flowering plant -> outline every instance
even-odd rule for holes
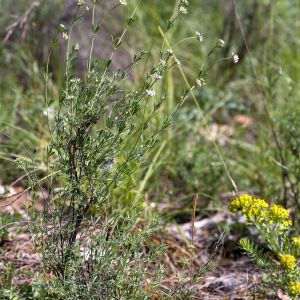
[[[151,120],[159,112],[166,96],[161,96],[159,83],[170,68],[180,67],[181,63],[172,48],[165,50],[166,35],[178,17],[187,14],[188,0],[180,0],[175,12],[167,23],[163,44],[157,61],[142,78],[141,83],[132,90],[125,88],[124,83],[132,67],[148,53],[142,49],[125,68],[115,68],[113,59],[115,53],[121,45],[126,32],[135,20],[134,16],[136,9],[127,21],[126,27],[120,37],[112,37],[113,50],[108,60],[101,63],[98,58],[92,59],[94,40],[107,16],[118,7],[124,7],[128,2],[124,0],[118,0],[116,4],[100,23],[95,23],[95,8],[98,0],[93,0],[92,15],[92,38],[85,77],[79,78],[74,76],[72,66],[78,52],[82,51],[80,43],[73,42],[72,31],[75,25],[89,9],[83,0],[77,0],[77,9],[70,26],[60,25],[51,47],[44,76],[45,84],[45,105],[50,138],[46,151],[47,165],[46,189],[42,187],[34,169],[34,160],[31,155],[33,170],[28,170],[29,166],[21,160],[16,161],[28,177],[28,197],[33,202],[26,209],[33,244],[40,254],[42,272],[53,274],[55,278],[48,283],[49,292],[54,292],[62,299],[154,299],[157,295],[164,299],[188,299],[193,293],[192,285],[199,283],[203,274],[214,267],[211,259],[188,278],[184,271],[175,275],[176,285],[171,289],[166,289],[161,283],[165,276],[164,267],[157,262],[166,249],[166,245],[151,245],[151,251],[144,251],[146,242],[156,229],[160,222],[157,216],[151,215],[148,223],[144,226],[137,221],[144,216],[140,213],[138,200],[121,202],[126,197],[127,191],[121,200],[115,195],[123,181],[135,173],[147,153],[157,144],[160,133],[171,126],[173,117],[195,87],[201,88],[205,83],[206,70],[199,69],[198,78],[182,95],[170,116],[163,117],[159,126],[149,134]],[[65,83],[58,96],[51,95],[48,86],[53,74],[48,72],[51,50],[62,42],[67,42],[65,69]],[[40,189],[46,204],[44,211],[38,214],[34,209],[35,201],[38,197],[35,191],[37,184]],[[149,266],[156,263],[156,270],[153,276],[148,272]],[[197,40],[202,42],[202,35],[197,33]],[[53,117],[49,116],[50,106],[54,113]],[[220,48],[219,44],[212,49]]]
[[[242,195],[233,200],[229,208],[232,213],[240,212],[247,217],[246,225],[254,227],[273,253],[273,257],[270,257],[267,253],[263,253],[263,249],[259,250],[257,244],[256,246],[244,237],[239,242],[240,249],[244,250],[245,254],[255,261],[260,269],[266,272],[266,278],[263,282],[272,283],[272,287],[283,288],[293,299],[297,299],[300,292],[300,271],[297,265],[297,259],[299,256],[300,238],[291,238],[289,234],[292,229],[292,223],[289,219],[289,211],[279,205],[275,205],[270,208],[268,204],[264,200],[253,198],[248,195]]]

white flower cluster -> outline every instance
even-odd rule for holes
[[[66,40],[69,38],[68,34],[64,32],[63,33],[63,39]]]
[[[67,40],[69,39],[67,38],[69,38],[67,33],[63,32],[62,37],[62,39]]]
[[[167,49],[167,53],[170,55],[173,55],[174,53],[174,51],[170,49]]]
[[[239,59],[238,55],[236,55],[233,51],[232,54],[232,58],[235,64],[236,63],[237,63]]]
[[[196,85],[198,86],[202,86],[206,84],[204,79],[202,78],[196,80]]]
[[[186,7],[182,6],[181,5],[179,9],[180,13],[185,14],[189,13],[188,12]]]
[[[86,7],[86,11],[88,11],[90,9],[87,5]]]
[[[159,80],[157,79],[162,79],[162,76],[161,76],[157,74],[156,73],[153,77],[153,78]],[[152,78],[152,75],[151,76]]]
[[[189,2],[186,0],[182,0],[181,2],[186,5],[189,5]]]
[[[85,5],[85,1],[81,0],[78,0],[77,6],[78,5],[80,7],[84,5]]]
[[[68,34],[64,32],[63,31],[62,38],[62,39],[67,40],[68,40]],[[67,29],[65,25],[61,24],[60,25],[60,29],[59,30],[60,32]]]
[[[75,83],[76,84],[80,83],[81,79],[80,81],[80,78],[73,78],[69,81]]]
[[[147,88],[146,92],[148,95],[148,96],[152,97],[156,95],[155,91],[153,90],[148,90]]]
[[[219,38],[215,47],[222,48],[226,45],[225,44],[224,40],[220,39]]]
[[[73,44],[73,51],[79,51],[80,49],[80,47],[78,43],[77,42],[74,46]]]
[[[199,42],[202,42],[203,40],[202,34],[201,33],[197,31],[196,33],[196,37]]]
[[[164,60],[160,60],[160,64],[164,67],[166,66],[166,61]]]
[[[180,65],[181,65],[181,62],[177,59],[175,59],[175,64]]]
[[[120,5],[124,5],[124,6],[128,3],[124,0],[120,0]]]

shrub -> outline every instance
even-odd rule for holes
[[[26,206],[28,221],[33,243],[40,255],[42,262],[41,267],[44,273],[52,272],[56,278],[48,282],[48,293],[58,294],[61,299],[152,299],[159,296],[163,299],[188,299],[193,294],[192,285],[200,282],[203,274],[214,267],[210,260],[190,278],[186,277],[185,272],[177,275],[177,282],[173,288],[164,287],[161,282],[165,275],[164,266],[159,263],[159,258],[166,249],[164,244],[150,248],[144,253],[145,243],[157,228],[160,221],[154,214],[146,226],[140,225],[138,220],[143,216],[140,211],[138,198],[122,206],[115,194],[122,182],[137,171],[147,152],[157,144],[159,135],[172,125],[172,118],[194,88],[204,86],[207,70],[199,69],[198,77],[190,88],[183,91],[181,98],[171,115],[164,118],[160,126],[156,131],[150,130],[150,121],[156,114],[161,113],[161,106],[167,95],[159,95],[159,82],[168,70],[181,64],[172,49],[164,50],[166,35],[180,15],[187,13],[188,0],[180,0],[173,16],[168,20],[158,62],[152,66],[141,82],[137,90],[128,90],[123,87],[131,68],[148,52],[142,49],[140,54],[134,56],[132,62],[125,68],[112,70],[114,53],[121,44],[127,30],[135,20],[134,13],[128,18],[126,27],[120,37],[112,37],[113,50],[103,69],[99,60],[92,58],[94,40],[108,14],[117,7],[126,5],[126,1],[122,0],[107,14],[99,25],[95,24],[95,7],[98,0],[94,0],[93,8],[92,29],[93,36],[87,64],[87,75],[83,78],[76,78],[72,72],[72,64],[81,46],[77,43],[72,45],[71,40],[73,27],[89,9],[82,0],[78,0],[76,13],[67,33],[65,25],[61,24],[53,41],[44,77],[46,85],[45,92],[45,102],[50,139],[46,150],[47,162],[47,187],[43,187],[36,173],[33,156],[26,150],[32,161],[32,167],[22,159],[15,160],[27,175],[29,185],[28,197],[33,203]],[[66,40],[68,44],[66,56],[65,85],[59,93],[58,100],[49,96],[48,85],[52,76],[48,69],[52,49]],[[38,214],[34,208],[37,197],[36,186],[40,189],[46,204],[43,212]],[[210,52],[210,56],[216,48],[222,48],[225,43],[220,38]],[[149,271],[150,264],[156,264],[156,271],[152,278]],[[194,38],[201,42],[203,37],[198,31]],[[54,116],[49,115],[50,107],[55,111]],[[229,59],[237,60],[234,54]]]

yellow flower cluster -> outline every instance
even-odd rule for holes
[[[294,236],[293,241],[293,245],[298,248],[300,248],[300,238],[295,238]]]
[[[232,213],[237,213],[235,212],[240,211],[248,218],[246,219],[251,220],[253,216],[259,217],[266,217],[268,213],[263,211],[264,208],[268,208],[268,204],[263,200],[252,198],[251,196],[247,195],[241,195],[243,196],[238,197],[233,201],[232,202],[229,208]]]
[[[294,256],[288,255],[281,255],[280,265],[285,269],[293,269],[296,265],[296,258]]]
[[[298,296],[296,295],[300,294],[300,282],[294,283],[296,282],[291,282],[290,286],[289,284],[289,289],[291,293],[294,296]]]
[[[276,223],[280,223],[284,222],[284,224],[286,227],[290,225],[291,225],[291,221],[285,221],[289,216],[289,211],[283,208],[283,207],[279,205],[275,205],[271,208],[270,209],[268,214],[269,218],[269,219]]]
[[[231,204],[229,208],[231,213],[236,213],[237,211],[241,211],[241,213],[247,217],[248,221],[253,219],[255,216],[255,221],[261,223],[266,223],[268,217],[270,224],[278,223],[286,227],[291,226],[293,222],[285,220],[289,218],[289,211],[285,209],[279,205],[275,205],[267,211],[268,204],[263,200],[253,198],[248,195],[243,195],[236,198]]]

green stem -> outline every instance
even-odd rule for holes
[[[219,62],[225,60],[231,59],[231,57],[226,57],[228,58],[223,58],[216,61],[209,66],[203,73],[204,74],[214,65]]]
[[[128,23],[122,34],[120,38],[120,40],[121,42],[123,38],[129,26],[128,27]],[[142,0],[140,0],[134,10],[131,16],[131,18],[133,17],[138,7]],[[117,48],[114,48],[112,53],[110,57],[110,61],[111,60],[116,49]],[[103,74],[103,78],[104,77],[106,73],[108,68],[106,68]],[[111,11],[105,16],[105,17],[100,24],[101,25],[106,17]],[[120,5],[120,4],[116,6],[116,7]],[[115,8],[114,6],[113,10]]]
[[[203,112],[198,103],[194,94],[192,90],[191,89],[191,94],[194,101],[200,113],[201,117],[208,132],[213,142],[215,148],[218,153],[219,156],[226,172],[228,177],[229,178],[234,189],[237,194],[239,194],[237,187],[234,181],[231,176],[223,157],[218,146],[217,146],[215,138],[213,136],[209,127],[206,119]],[[179,64],[179,69],[188,88],[190,89],[191,87],[183,71],[181,66]],[[213,65],[220,61],[225,60],[230,58],[224,58],[218,60],[209,66],[204,73],[208,71]],[[159,28],[160,32],[164,37],[164,34],[160,27]],[[167,39],[165,39],[168,44],[169,47],[170,45]],[[176,58],[175,54],[173,58]]]
[[[196,37],[188,37],[190,38],[186,38],[180,41],[174,45],[171,49],[175,48],[175,46],[176,46],[182,42],[190,39],[196,39]]]
[[[91,60],[93,47],[95,35],[94,21],[95,11],[95,0],[93,6],[92,19],[92,23],[93,33],[91,46],[89,58],[88,74],[88,79],[90,76],[90,74]]]
[[[69,56],[70,46],[71,34],[73,26],[75,22],[74,23],[74,18],[73,20],[70,28],[68,41],[67,54],[66,72],[65,74],[66,78],[66,96],[68,96],[68,89],[69,85],[68,82],[69,66]],[[76,16],[79,9],[78,7],[75,14],[75,16]]]

